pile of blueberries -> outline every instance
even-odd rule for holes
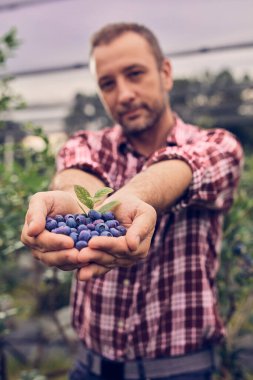
[[[91,210],[86,214],[77,214],[57,215],[53,217],[46,217],[46,229],[52,233],[68,235],[73,239],[75,247],[80,250],[88,246],[88,242],[92,237],[97,236],[119,237],[126,234],[126,228],[120,224],[111,211],[101,213],[95,210]]]

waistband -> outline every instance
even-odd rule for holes
[[[105,358],[89,350],[82,345],[79,352],[79,361],[87,367],[90,372],[98,376],[102,376],[106,379],[112,379],[112,374],[114,374],[114,379],[136,380],[145,379],[159,378],[188,373],[202,371],[211,371],[215,369],[215,358],[213,349],[209,348],[196,352],[181,356],[173,357],[167,357],[152,359],[145,359],[126,361],[125,362],[119,361],[113,361]]]

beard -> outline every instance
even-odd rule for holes
[[[162,101],[157,101],[150,105],[145,103],[137,104],[132,104],[122,107],[116,113],[114,118],[116,122],[120,124],[126,134],[132,135],[139,134],[150,129],[154,128],[159,122],[166,109],[166,104],[164,100]]]

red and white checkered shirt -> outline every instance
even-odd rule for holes
[[[159,160],[170,159],[178,159],[186,161],[191,167],[193,174],[193,180],[188,190],[175,206],[158,219],[149,254],[146,260],[130,268],[113,269],[104,276],[84,282],[75,282],[72,293],[73,315],[73,324],[80,338],[88,348],[110,359],[133,359],[139,357],[152,358],[156,357],[180,355],[200,349],[208,342],[214,343],[224,336],[224,327],[218,313],[215,277],[218,268],[219,254],[221,242],[223,213],[231,206],[234,192],[238,183],[243,155],[240,144],[229,132],[219,129],[205,130],[185,123],[176,116],[176,122],[167,139],[167,146],[155,152],[149,157],[145,157],[133,150],[119,126],[98,131],[80,131],[70,138],[58,155],[58,170],[69,168],[79,168],[97,175],[107,185],[116,190],[120,188],[135,175]]]

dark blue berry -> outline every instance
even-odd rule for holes
[[[100,234],[100,236],[105,236],[110,237],[114,236],[110,233],[112,232],[106,231],[102,231]]]
[[[102,218],[106,221],[109,220],[113,220],[115,217],[113,213],[109,211],[107,212],[106,212],[102,214]]]
[[[88,228],[86,225],[82,224],[77,227],[77,232],[79,233],[84,230],[87,230]]]
[[[108,227],[111,228],[115,228],[117,225],[116,220],[109,220],[105,222]]]
[[[104,223],[104,220],[102,219],[98,219],[94,221],[93,224],[96,225],[102,223]]]
[[[99,236],[99,232],[97,231],[91,231],[91,237],[98,236]]]
[[[60,222],[64,222],[65,220],[63,216],[59,214],[55,216],[54,219],[59,223]]]
[[[76,221],[78,225],[85,224],[86,224],[86,219],[85,215],[81,214],[78,214],[75,218]]]
[[[111,234],[115,237],[117,237],[121,236],[121,232],[115,228],[110,228],[110,230]]]
[[[58,227],[62,227],[66,226],[66,223],[62,221],[60,222],[58,222]]]
[[[78,239],[78,234],[75,232],[71,232],[69,236],[73,239],[74,243],[76,243]]]
[[[72,214],[67,214],[64,216],[65,220],[66,222],[69,218],[74,219],[74,215]]]
[[[116,227],[119,232],[120,230],[120,232],[122,236],[126,234],[126,230],[127,231],[125,227],[121,225],[117,226],[119,227]]]
[[[101,219],[101,213],[98,211],[94,210],[90,210],[88,214],[88,218],[89,217],[94,220]]]
[[[59,227],[53,230],[55,232],[53,233],[68,235],[72,232],[71,231],[70,227],[66,226],[63,226]]]
[[[81,240],[89,241],[89,240],[91,237],[91,231],[87,230],[82,230],[84,231],[81,231],[78,237],[79,242]]]
[[[88,244],[85,240],[81,240],[77,242],[76,241],[75,247],[79,250],[80,250],[87,247],[88,245]]]
[[[74,228],[78,225],[77,224],[74,218],[69,217],[69,218],[66,219],[66,225],[72,228]]]
[[[57,228],[58,225],[56,220],[55,220],[51,218],[49,219],[47,219],[46,224],[46,229],[50,231],[56,228]]]
[[[92,231],[95,230],[95,225],[91,223],[89,223],[88,225],[87,223],[87,228]]]
[[[101,234],[101,232],[106,231],[110,230],[109,229],[109,227],[104,223],[98,223],[100,224],[96,224],[95,229],[97,231]]]

